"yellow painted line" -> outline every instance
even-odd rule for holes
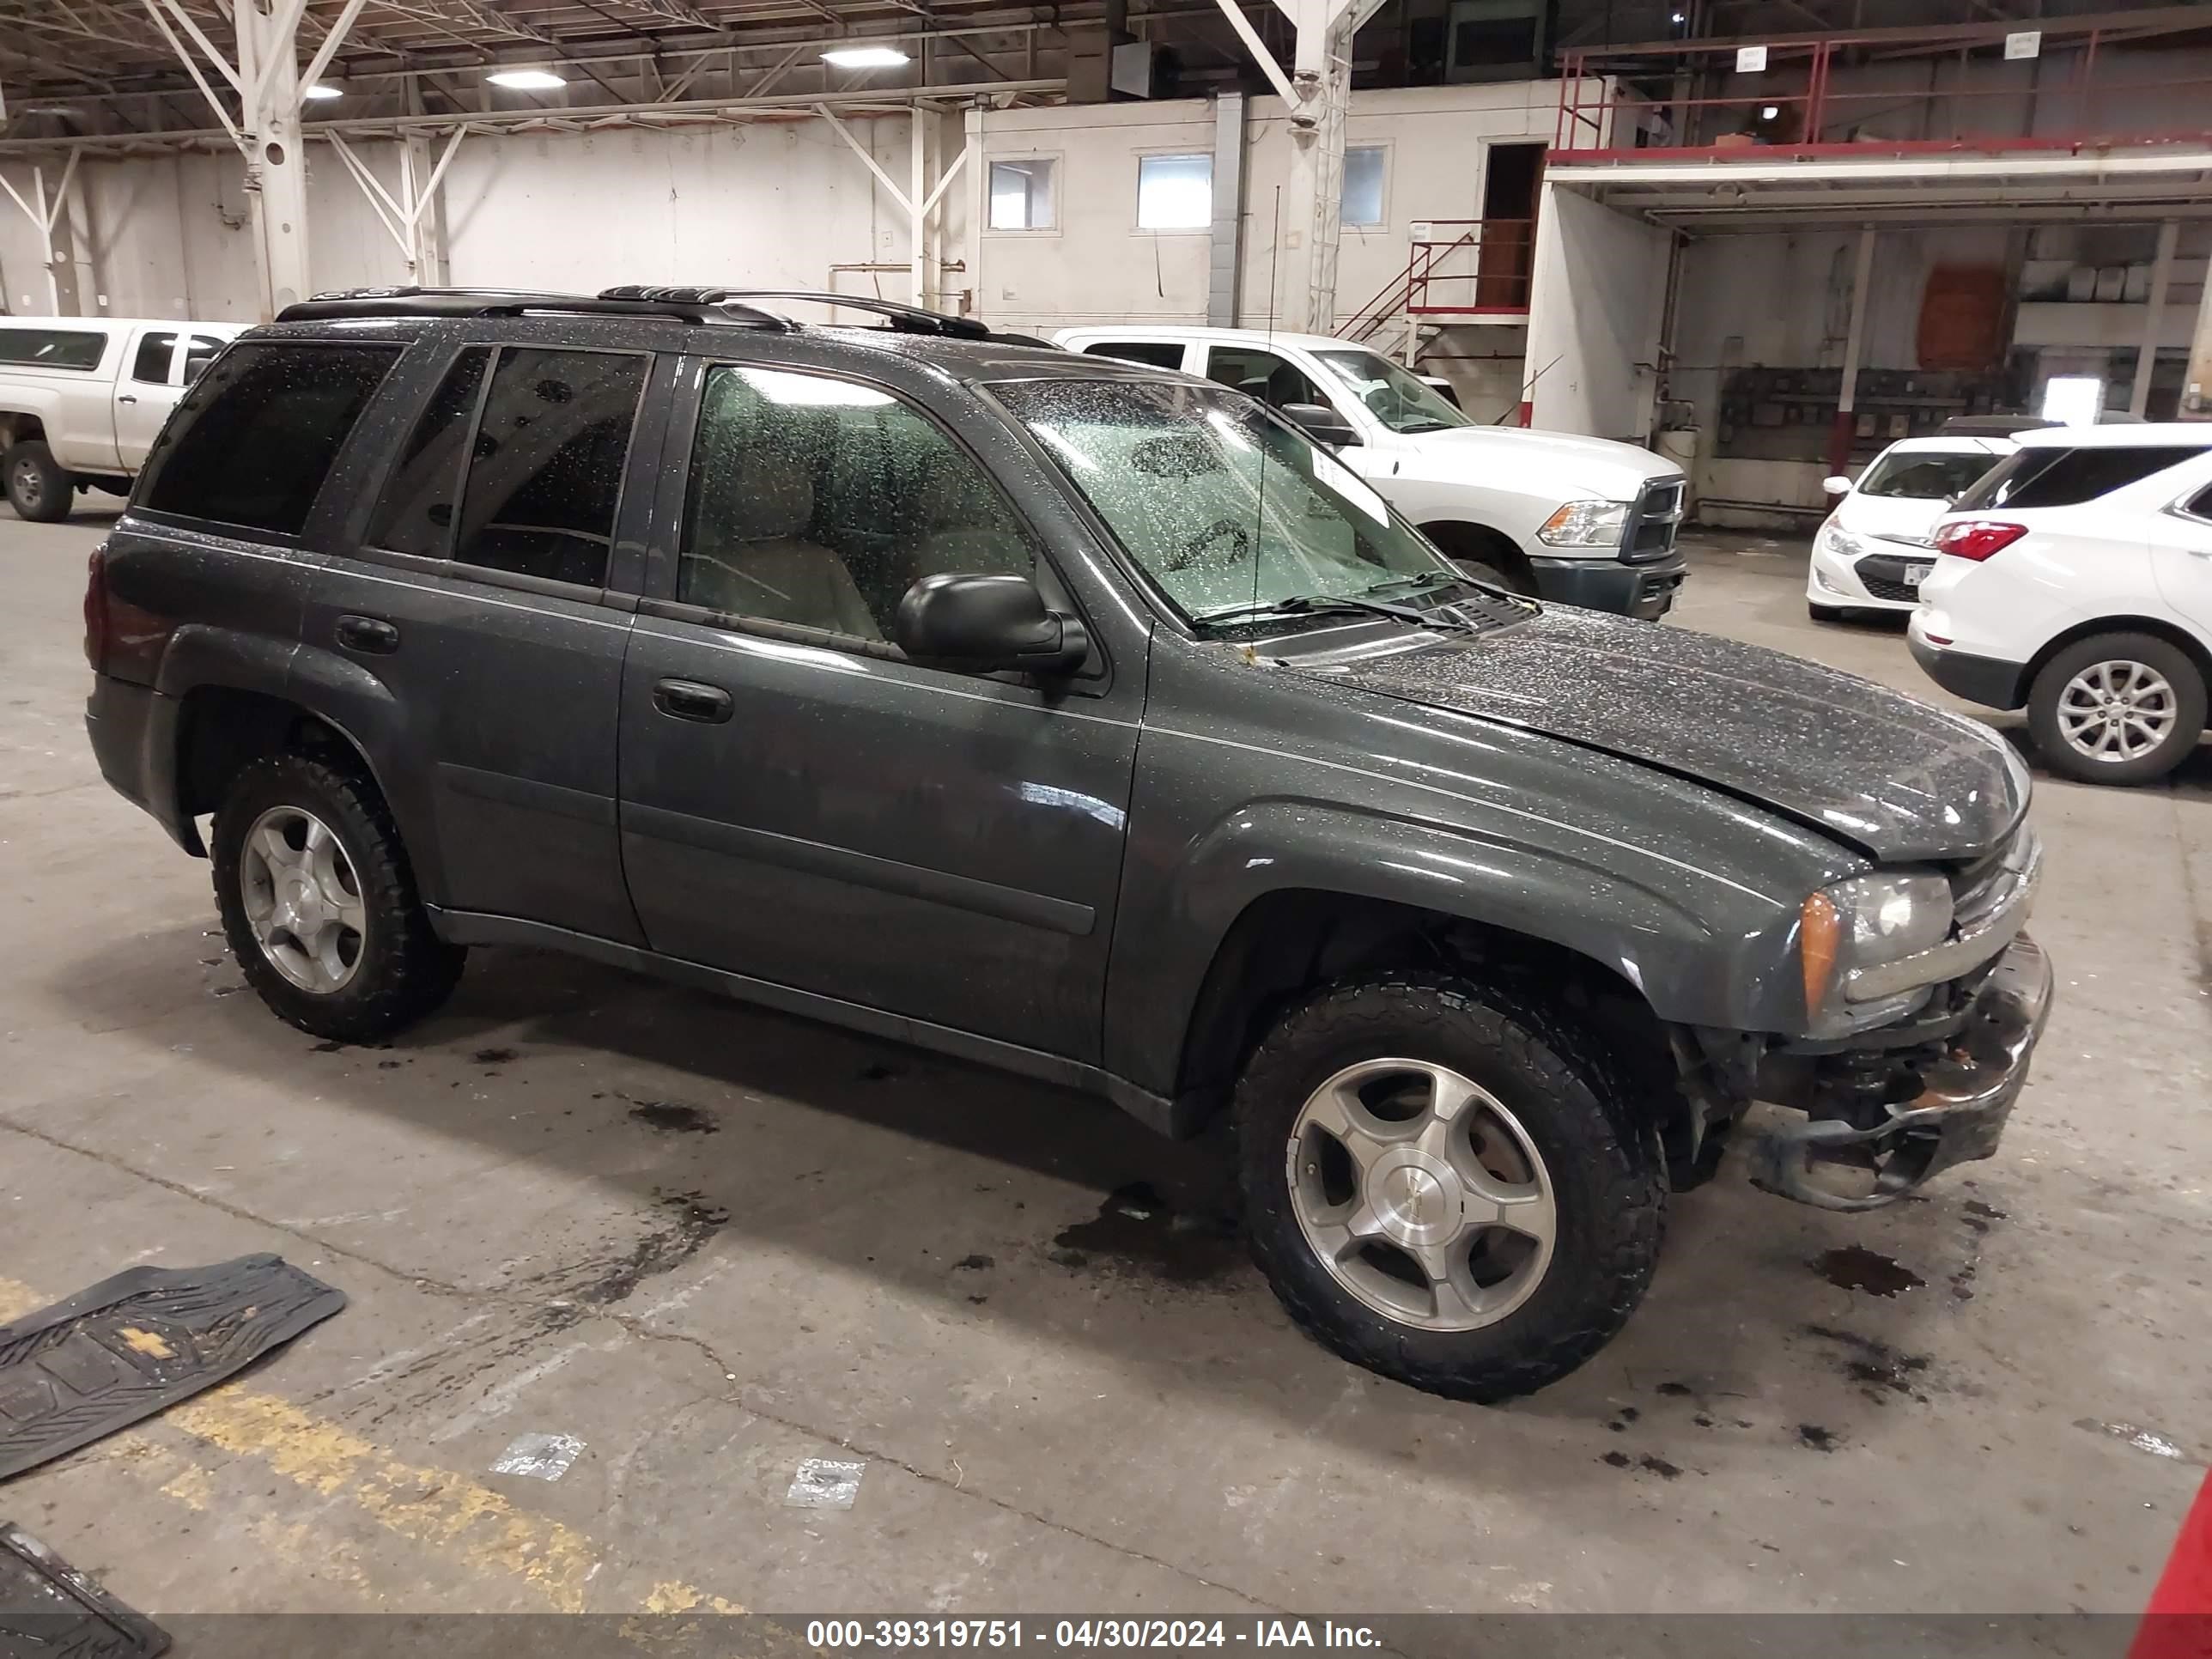
[[[225,1382],[172,1408],[158,1419],[233,1455],[254,1457],[303,1490],[349,1501],[391,1534],[439,1549],[475,1571],[513,1577],[530,1586],[556,1611],[581,1613],[588,1606],[587,1587],[606,1561],[595,1540],[557,1521],[519,1507],[507,1497],[458,1472],[403,1462],[350,1431],[275,1396]],[[645,1611],[744,1613],[742,1606],[673,1580],[655,1584],[645,1604]],[[0,1275],[0,1322],[18,1318],[51,1302],[20,1282]],[[188,1506],[211,1495],[212,1485],[204,1471],[186,1470],[162,1489]]]

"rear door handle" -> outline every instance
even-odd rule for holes
[[[359,616],[345,616],[339,618],[335,629],[336,637],[341,645],[359,652],[372,654],[387,654],[398,650],[401,635],[396,626],[385,620]]]
[[[136,394],[124,393],[118,395],[117,401],[122,404],[134,404],[139,401]]]
[[[720,688],[700,683],[678,679],[663,679],[654,685],[653,694],[654,704],[662,712],[672,717],[701,723],[719,724],[731,720],[734,706],[731,694]]]

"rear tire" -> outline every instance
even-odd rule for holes
[[[240,770],[216,813],[211,854],[216,893],[228,942],[246,979],[273,1012],[295,1027],[321,1037],[354,1043],[380,1041],[432,1012],[449,996],[462,970],[466,951],[437,939],[418,896],[396,827],[374,785],[321,759],[281,754],[256,759]]]
[[[2144,784],[2166,775],[2193,750],[2205,727],[2208,693],[2203,673],[2187,653],[2163,639],[2143,634],[2114,633],[2082,639],[2060,651],[2036,674],[2027,707],[2029,732],[2051,770],[2076,781],[2119,786]]]
[[[1627,1105],[1635,1097],[1596,1042],[1535,1002],[1441,975],[1407,974],[1325,988],[1285,1015],[1253,1056],[1236,1093],[1240,1176],[1255,1257],[1293,1321],[1353,1363],[1437,1395],[1486,1403],[1528,1394],[1570,1373],[1605,1346],[1638,1305],[1651,1279],[1662,1234],[1667,1186],[1657,1139]],[[1466,1103],[1440,1119],[1437,1107],[1449,1096]]]
[[[25,441],[7,448],[4,457],[6,496],[20,517],[33,522],[57,522],[67,517],[73,503],[76,480],[55,459],[49,447],[41,441]]]

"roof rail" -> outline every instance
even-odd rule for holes
[[[869,297],[815,290],[766,290],[723,287],[673,287],[628,285],[604,289],[599,297],[608,301],[650,301],[696,304],[725,304],[761,300],[805,301],[871,312],[883,316],[893,331],[975,340],[991,340],[994,331],[978,320]]]
[[[794,326],[789,320],[758,308],[706,295],[720,291],[664,289],[615,290],[596,296],[540,291],[400,286],[356,289],[321,293],[283,308],[276,320],[292,322],[346,318],[490,317],[542,313],[667,318],[695,324],[722,324],[786,331]]]

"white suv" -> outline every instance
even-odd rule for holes
[[[2017,450],[1972,487],[1933,533],[1937,555],[1908,629],[1911,651],[1932,679],[1957,696],[1998,708],[2027,708],[2030,731],[2051,770],[2081,781],[2145,783],[2170,771],[2193,750],[2206,723],[2208,683],[2212,683],[2212,422],[2052,428],[2021,434]]]
[[[1364,346],[1332,337],[1170,325],[1071,328],[1054,338],[1070,350],[1177,369],[1234,387],[1276,407],[1364,478],[1457,563],[1495,584],[1547,600],[1652,618],[1670,608],[1686,566],[1675,544],[1686,483],[1677,465],[1641,448],[1613,441],[1477,423],[1416,374]]]
[[[1891,443],[1854,481],[1838,476],[1823,481],[1836,506],[1814,536],[1806,587],[1808,615],[1815,621],[1838,622],[1854,611],[1911,611],[1917,602],[1918,586],[1936,557],[1929,537],[1936,521],[1951,510],[1951,504],[2015,447],[2011,437],[1937,435]]]

